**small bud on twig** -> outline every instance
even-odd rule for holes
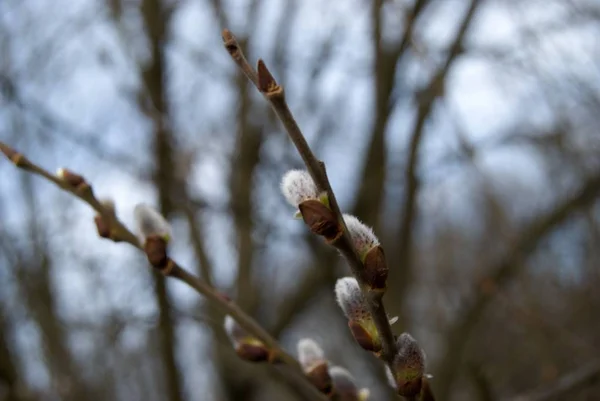
[[[167,246],[171,236],[171,231],[170,226],[164,217],[155,210],[149,206],[144,204],[137,204],[134,210],[134,216],[137,227],[137,232],[149,262],[152,266],[160,270],[163,274],[168,275],[174,267],[174,262],[168,257]]]
[[[147,256],[149,263],[154,267],[162,271],[166,269],[170,263],[172,263],[168,257],[167,250],[167,244],[163,237],[154,235],[146,238],[144,245],[144,250]]]
[[[1,142],[0,143],[0,151],[13,163],[18,167],[22,167],[24,165],[29,164],[29,161],[25,158],[26,157],[11,147]]]
[[[258,86],[259,90],[267,96],[283,96],[283,88],[279,86],[269,70],[262,59],[259,59],[257,66]]]
[[[394,379],[396,389],[399,394],[405,397],[415,397],[421,392],[422,382],[425,372],[426,359],[423,351],[420,347],[415,339],[408,333],[402,333],[396,340],[398,352],[393,361],[396,372],[396,376]]]
[[[325,193],[319,195],[317,187],[308,172],[304,170],[290,170],[283,176],[281,184],[281,189],[286,199],[291,205],[299,208],[301,216],[312,232],[318,235],[324,236],[327,241],[333,242],[343,234],[341,227],[335,214],[329,207],[328,197]]]
[[[332,390],[332,381],[328,369],[328,362],[325,358],[323,351],[317,343],[311,339],[306,338],[299,341],[297,346],[298,350],[298,359],[306,375],[313,385],[320,391],[325,394],[331,394]]]
[[[304,338],[299,341],[297,345],[299,362],[304,369],[309,369],[315,365],[319,364],[326,361],[322,348],[313,340],[309,338]]]
[[[137,204],[134,210],[134,216],[137,227],[137,233],[142,244],[144,244],[149,236],[157,236],[163,238],[167,243],[171,237],[171,229],[169,224],[165,218],[153,208],[145,204]]]
[[[227,315],[225,318],[224,325],[226,332],[233,344],[236,352],[240,358],[252,362],[270,361],[271,357],[269,350],[261,341],[248,334],[231,316]]]
[[[386,283],[389,270],[387,266],[384,253],[378,239],[371,228],[367,226],[356,217],[345,213],[343,217],[348,230],[351,236],[355,248],[364,265],[364,280],[372,290],[384,290],[386,287]]]
[[[91,189],[90,185],[85,181],[84,177],[69,170],[64,168],[59,168],[56,173],[57,177],[61,179],[65,183],[74,190],[78,191],[82,191]]]
[[[110,221],[108,221],[99,214],[94,217],[94,220],[97,230],[98,235],[102,238],[111,238],[111,232]],[[105,199],[100,201],[100,203],[104,208],[106,212],[111,218],[115,218],[115,205],[113,200],[109,199]]]
[[[337,280],[335,287],[336,298],[339,305],[349,321],[349,327],[356,341],[363,349],[374,352],[379,352],[381,349],[381,344],[379,336],[371,315],[368,310],[357,280],[352,277],[346,277]]]
[[[329,373],[332,379],[335,394],[340,401],[366,401],[370,394],[369,389],[359,389],[356,384],[354,378],[350,373],[350,372],[343,368],[338,366],[333,366],[329,368]]]

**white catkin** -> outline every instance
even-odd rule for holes
[[[344,214],[343,217],[346,225],[351,235],[355,247],[360,254],[362,254],[374,247],[380,245],[379,241],[372,229],[360,221],[357,217],[348,214]]]
[[[349,319],[358,321],[370,318],[370,315],[366,307],[364,298],[361,291],[358,283],[356,279],[352,277],[345,277],[337,280],[335,287],[336,300],[345,315]]]
[[[136,222],[137,232],[143,242],[148,236],[157,235],[166,238],[171,238],[171,228],[168,222],[160,213],[150,206],[145,204],[137,204],[134,210],[134,218]]]
[[[283,194],[287,201],[293,206],[297,207],[302,202],[309,199],[314,199],[318,198],[318,194],[317,187],[308,172],[304,170],[291,170],[283,175],[280,187]]]
[[[300,363],[304,369],[308,369],[313,366],[324,361],[325,361],[324,351],[322,349],[315,341],[309,338],[304,338],[299,341],[297,345],[298,353],[298,358]]]
[[[399,371],[407,368],[416,370],[421,375],[425,374],[426,357],[424,352],[421,348],[416,340],[408,333],[402,333],[398,338],[396,342],[398,352],[395,358],[394,362]]]
[[[354,378],[349,371],[342,367],[338,366],[331,366],[328,370],[332,380],[335,390],[341,395],[358,395],[358,391],[359,391]]]
[[[225,315],[224,325],[225,331],[228,336],[233,343],[236,344],[238,343],[246,337],[246,332],[239,325],[234,318],[229,315]]]

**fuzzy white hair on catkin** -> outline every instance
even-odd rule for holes
[[[239,325],[231,315],[225,315],[224,325],[225,331],[231,341],[235,344],[239,343],[246,335],[245,331]]]
[[[396,343],[398,350],[397,355],[394,362],[399,365],[416,369],[420,374],[424,374],[426,366],[426,355],[415,339],[410,334],[405,332],[400,335],[397,340]]]
[[[291,170],[286,172],[282,178],[280,186],[282,192],[288,203],[296,207],[302,202],[309,199],[314,199],[318,198],[318,192],[317,187],[309,173],[305,170]]]
[[[351,235],[354,244],[359,253],[363,253],[381,244],[371,228],[366,225],[355,216],[344,213],[343,217],[346,225]]]
[[[134,218],[136,225],[138,234],[144,241],[148,236],[156,235],[167,238],[171,238],[171,228],[168,222],[160,213],[150,206],[142,203],[143,204],[137,204],[134,209]]]
[[[298,358],[301,365],[305,368],[309,368],[314,365],[321,362],[325,361],[324,350],[312,339],[308,338],[304,338],[299,341],[297,345],[298,353]]]
[[[331,366],[328,370],[335,388],[341,393],[346,394],[352,393],[357,394],[358,390],[355,380],[351,373],[346,369],[342,367],[338,366]]]
[[[352,277],[345,277],[337,280],[335,287],[336,300],[346,317],[351,320],[355,320],[359,321],[364,319],[369,316],[360,287],[356,279]]]

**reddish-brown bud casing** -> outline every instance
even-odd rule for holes
[[[306,375],[312,384],[321,392],[328,395],[331,394],[333,388],[331,376],[329,375],[328,368],[328,363],[324,362],[317,365],[306,371]]]
[[[389,270],[386,261],[383,249],[381,246],[376,246],[369,250],[365,257],[364,261],[365,271],[364,276],[365,280],[371,289],[378,290],[385,290]]]
[[[379,352],[381,349],[381,344],[373,339],[371,335],[360,323],[356,321],[350,320],[348,323],[351,332],[357,343],[364,349],[368,351],[375,352]]]
[[[240,343],[236,348],[236,352],[239,357],[245,360],[252,362],[259,362],[268,361],[270,358],[270,354],[268,349],[264,345],[247,343]]]
[[[98,235],[103,238],[110,238],[110,228],[109,226],[102,217],[98,215],[94,217],[94,221],[96,226]]]
[[[154,267],[160,270],[166,269],[168,263],[167,248],[167,241],[163,237],[156,235],[147,238],[144,245],[144,250],[147,256],[149,263]]]
[[[341,236],[343,232],[342,228],[338,221],[337,217],[333,211],[319,201],[314,199],[309,199],[299,204],[299,209],[302,215],[304,221],[309,227],[312,232],[318,235],[325,237],[328,242],[333,242]]]

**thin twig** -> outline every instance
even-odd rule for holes
[[[223,35],[224,44],[233,59],[246,74],[269,102],[282,123],[307,168],[319,191],[327,193],[330,207],[343,227],[343,235],[331,244],[342,253],[347,261],[353,274],[361,285],[370,312],[379,334],[382,346],[381,358],[387,363],[394,373],[393,360],[397,350],[394,337],[382,299],[383,291],[370,291],[367,287],[364,280],[364,266],[354,247],[351,237],[347,229],[334,193],[329,181],[324,163],[316,158],[306,140],[291,112],[286,102],[282,86],[278,85],[262,60],[258,60],[258,71],[256,75],[246,73],[246,71],[254,71],[243,55],[241,48],[231,32],[224,30]]]
[[[210,300],[224,313],[231,316],[242,328],[259,340],[276,355],[277,359],[290,367],[304,379],[306,378],[300,365],[293,356],[285,352],[273,337],[262,328],[253,318],[248,315],[234,302],[174,261],[168,276],[173,277],[180,280]],[[95,196],[91,186],[84,181],[81,185],[74,186],[65,180],[51,173],[27,159],[24,155],[0,141],[0,151],[17,167],[33,174],[38,175],[53,183],[63,190],[70,193],[89,205],[101,216],[109,221],[111,229],[110,238],[116,242],[125,242],[143,251],[143,249],[136,235],[132,232],[101,202]],[[326,401],[327,397],[321,393],[307,380],[302,380],[308,392],[313,395],[312,399]]]

